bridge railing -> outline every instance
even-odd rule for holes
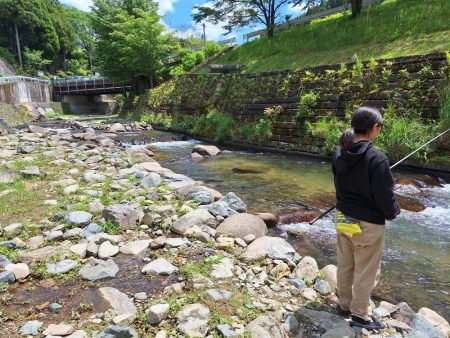
[[[287,23],[280,24],[275,27],[275,31],[281,30],[295,26],[313,21],[313,20],[323,18],[335,14],[347,11],[350,7],[349,8],[350,4],[346,3],[346,4],[320,12],[316,13],[306,16],[300,17],[291,21]],[[262,29],[243,35],[243,39],[248,42],[250,38],[259,36],[267,34],[267,29]],[[362,0],[362,7],[369,7],[375,4],[382,2],[384,0]]]
[[[132,88],[130,85],[119,84],[115,84],[111,79],[100,77],[71,77],[69,78],[56,79],[52,80],[53,87],[56,94],[66,95],[89,94],[117,93],[128,91]]]
[[[50,84],[50,81],[42,79],[35,78],[23,76],[9,76],[5,77],[0,77],[0,84],[2,83],[21,82],[30,82],[35,83]]]

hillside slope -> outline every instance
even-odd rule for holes
[[[377,59],[428,53],[434,51],[450,51],[450,0],[386,0],[381,4],[365,10],[357,19],[351,19],[349,12],[345,14],[339,14],[315,21],[309,24],[295,27],[276,33],[272,41],[265,37],[242,45],[234,49],[215,61],[213,63],[232,64],[244,64],[246,73],[287,69],[308,66],[346,62],[350,62],[352,57],[356,53],[360,59],[367,60],[373,57]]]

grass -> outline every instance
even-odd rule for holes
[[[0,216],[1,224],[7,225],[11,223],[22,222],[25,220],[39,220],[45,217],[51,211],[48,206],[44,205],[45,195],[45,181],[41,184],[39,183],[33,188],[28,184],[30,180],[21,179],[12,184],[0,184],[0,191],[11,190],[8,194],[0,197]]]
[[[450,1],[442,0],[385,0],[382,4],[365,10],[357,19],[351,19],[349,12],[332,16],[276,33],[272,40],[264,37],[239,46],[213,62],[215,63],[230,64],[240,63],[246,65],[245,72],[250,73],[295,68],[325,64],[332,64],[350,61],[355,52],[361,60],[369,60],[372,56],[376,59],[428,53],[436,51],[450,51]]]

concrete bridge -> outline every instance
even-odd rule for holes
[[[107,113],[111,112],[112,106],[114,101],[112,95],[129,91],[133,88],[129,85],[117,84],[108,78],[98,77],[70,77],[72,78],[56,79],[52,80],[53,93],[55,101],[60,101],[64,112],[76,114],[91,113]]]

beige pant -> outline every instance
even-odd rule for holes
[[[377,284],[380,276],[381,258],[384,242],[384,238],[385,226],[366,222],[360,220],[360,226],[363,234],[350,237],[341,233],[337,233],[337,257],[338,261],[337,270],[337,285],[340,307],[344,310],[350,310],[353,314],[366,320],[369,320],[372,313],[370,306],[370,294]]]

